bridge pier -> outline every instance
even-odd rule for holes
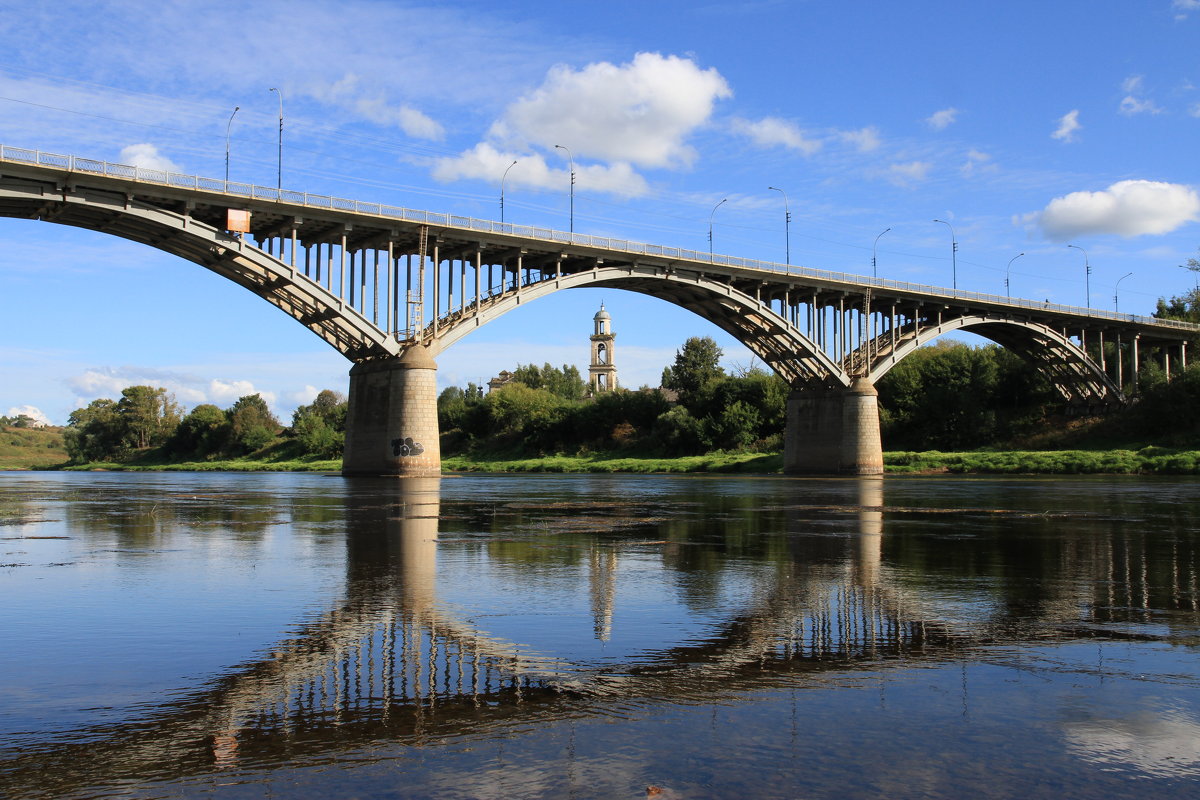
[[[400,357],[360,362],[350,370],[349,397],[342,475],[386,475],[402,477],[439,475],[441,470],[436,388],[436,364],[423,346],[413,346]]]
[[[793,474],[836,474],[873,475],[883,473],[883,464],[876,388],[865,378],[857,378],[848,389],[802,389],[792,391],[788,397],[784,455],[784,471]]]

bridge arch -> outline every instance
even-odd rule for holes
[[[977,334],[1017,354],[1043,372],[1068,402],[1084,405],[1118,402],[1123,400],[1122,388],[1109,376],[1105,368],[1089,356],[1085,349],[1062,332],[1031,320],[1018,320],[1005,315],[965,314],[918,331],[914,331],[874,359],[866,377],[873,384],[911,353],[950,332],[962,330]]]
[[[840,365],[797,328],[753,297],[728,284],[699,274],[682,277],[655,267],[641,266],[604,267],[544,279],[515,291],[498,293],[479,300],[478,304],[439,318],[436,326],[431,324],[424,333],[430,356],[435,357],[474,330],[534,300],[571,288],[615,288],[641,293],[681,307],[716,325],[744,345],[792,385],[850,386],[850,379]]]
[[[295,268],[239,237],[182,213],[104,193],[73,194],[65,192],[48,197],[40,187],[24,185],[0,185],[0,216],[41,221],[92,230],[150,246],[208,269],[248,290],[288,314],[351,360],[399,355],[400,346],[332,290],[298,273]]]

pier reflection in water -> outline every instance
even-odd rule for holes
[[[1197,569],[1196,498],[1188,482],[949,479],[808,481],[768,478],[474,477],[377,481],[313,477],[7,476],[0,489],[6,543],[23,549],[5,577],[69,583],[102,561],[126,587],[95,598],[116,605],[141,594],[146,556],[163,572],[194,569],[196,552],[216,575],[253,556],[264,581],[229,579],[228,610],[255,603],[300,552],[296,590],[314,592],[295,626],[200,680],[110,709],[89,723],[86,708],[65,716],[83,721],[68,727],[25,701],[0,717],[0,785],[12,797],[94,796],[116,788],[132,796],[216,795],[286,784],[292,796],[354,792],[414,796],[628,796],[653,783],[678,796],[876,796],[1040,795],[1135,796],[1150,782],[1169,796],[1200,778]],[[0,677],[0,697],[54,691],[66,675]],[[75,599],[28,609],[9,603],[10,614],[41,614],[69,638]],[[16,669],[45,639],[20,630],[1,666]],[[50,545],[71,560],[38,563],[39,549]]]

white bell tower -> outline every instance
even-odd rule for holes
[[[590,337],[591,345],[591,360],[589,368],[589,383],[593,394],[614,390],[618,388],[616,369],[614,361],[614,343],[615,335],[612,331],[611,318],[603,304],[594,317],[594,334]]]

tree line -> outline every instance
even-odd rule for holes
[[[294,456],[334,459],[341,457],[344,440],[346,401],[340,394],[324,389],[311,404],[296,408],[289,427],[284,428],[259,394],[243,396],[224,410],[213,404],[199,404],[186,414],[164,388],[141,385],[123,389],[120,400],[98,399],[70,414],[64,438],[68,456],[73,463],[120,461],[152,449],[171,460],[212,460],[245,456],[277,443],[289,445]]]

